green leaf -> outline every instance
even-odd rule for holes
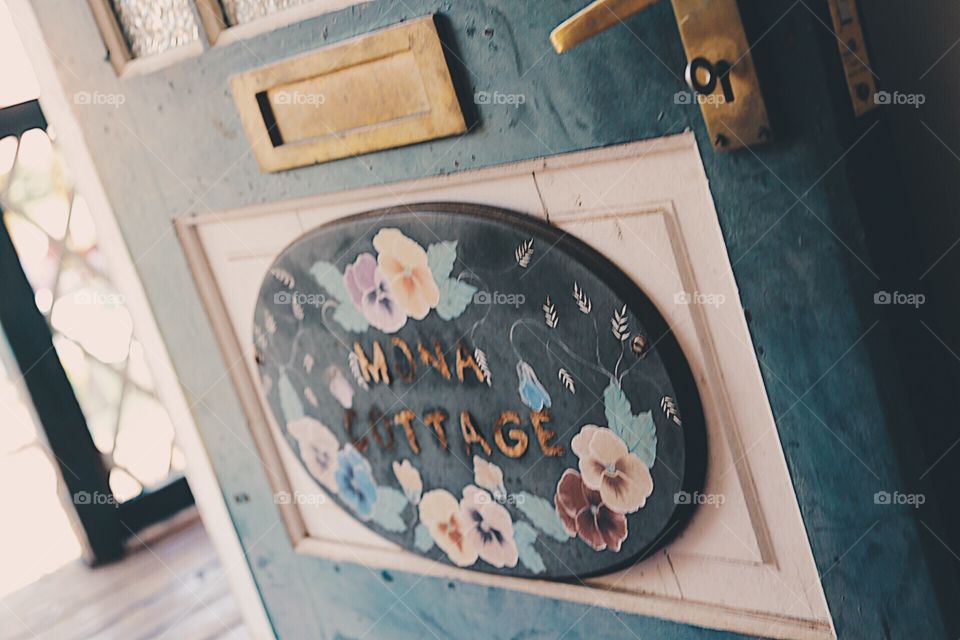
[[[285,373],[279,377],[278,384],[278,391],[282,414],[286,422],[290,422],[304,417],[305,413],[302,402],[296,390]]]
[[[519,521],[514,524],[514,539],[518,550],[520,563],[529,570],[536,574],[542,573],[546,570],[541,556],[534,547],[537,536],[536,530],[524,521]]]
[[[406,530],[408,525],[400,515],[407,505],[407,500],[403,493],[390,487],[377,487],[377,496],[373,508],[371,519],[386,530],[394,532],[402,532]]]
[[[520,492],[516,497],[517,508],[543,533],[558,541],[563,542],[570,538],[563,526],[553,504],[545,499],[526,492]]]
[[[416,527],[414,531],[414,547],[422,553],[428,552],[434,545],[434,542],[427,526],[420,522]]]
[[[650,410],[634,416],[631,406],[622,389],[616,382],[611,381],[604,391],[604,401],[605,415],[609,428],[625,442],[629,450],[640,458],[649,469],[653,467],[656,457],[657,439],[655,425]]]
[[[360,311],[348,300],[339,302],[331,317],[347,331],[359,333],[368,330],[369,324]]]
[[[440,296],[436,311],[439,317],[448,321],[459,317],[465,310],[472,300],[478,288],[453,278],[448,278],[440,284]]]
[[[427,255],[428,265],[435,280],[438,284],[450,276],[456,259],[456,253],[457,241],[446,241],[432,244],[427,248]]]
[[[340,271],[334,264],[324,261],[318,261],[310,268],[310,272],[318,283],[321,286],[326,290],[327,294],[342,303],[352,304],[350,297],[345,285],[343,275]]]

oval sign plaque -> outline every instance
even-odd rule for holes
[[[298,239],[277,258],[262,286],[256,310],[254,338],[264,391],[278,423],[308,472],[341,507],[382,536],[426,557],[485,572],[552,579],[580,578],[609,572],[637,561],[676,533],[704,476],[705,440],[702,410],[689,367],[661,315],[630,279],[597,253],[553,227],[519,214],[483,207],[452,204],[425,204],[372,212],[327,224]]]

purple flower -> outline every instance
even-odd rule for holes
[[[364,253],[358,256],[354,262],[346,267],[344,275],[344,282],[353,304],[363,313],[366,320],[374,327],[386,333],[394,333],[404,325],[407,319],[405,312],[400,308],[392,296],[388,282],[378,267],[376,258],[372,254]]]

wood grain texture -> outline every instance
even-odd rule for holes
[[[780,141],[751,152],[714,156],[697,108],[673,103],[685,61],[672,10],[664,2],[629,21],[630,29],[614,30],[560,58],[549,52],[548,31],[582,6],[582,0],[519,3],[508,0],[466,0],[452,4],[434,0],[359,5],[204,54],[155,74],[119,81],[97,44],[99,36],[85,4],[32,0],[55,56],[67,94],[90,89],[126,93],[121,109],[75,109],[186,391],[196,400],[194,411],[277,634],[282,638],[459,635],[466,629],[490,638],[593,635],[671,638],[727,638],[736,636],[539,597],[393,572],[385,574],[354,564],[302,559],[279,526],[272,494],[226,371],[236,363],[223,362],[171,227],[171,219],[186,212],[215,210],[457,171],[681,132],[689,127],[696,134],[736,276],[799,501],[840,637],[946,637],[940,598],[956,597],[932,581],[930,567],[950,557],[926,534],[912,511],[873,504],[873,493],[899,487],[910,455],[912,416],[903,411],[898,371],[884,352],[892,341],[882,325],[869,332],[876,280],[870,273],[857,210],[842,168],[828,171],[846,152],[832,131],[837,109],[823,70],[828,63],[817,39],[823,26],[801,6],[784,0],[753,3],[742,15],[753,38],[766,33],[753,50]],[[523,106],[475,105],[465,113],[472,134],[278,174],[261,174],[250,154],[226,84],[230,75],[431,12],[442,12],[438,25],[458,93],[498,91],[525,95]]]
[[[79,562],[66,566],[0,601],[0,637],[4,640],[85,640],[91,638],[159,639],[163,637],[178,638],[240,639],[248,637],[240,623],[240,615],[214,551],[198,520],[190,525],[157,541],[116,563],[93,570]]]

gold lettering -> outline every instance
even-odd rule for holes
[[[565,453],[565,449],[562,445],[549,444],[547,441],[557,435],[555,431],[544,428],[543,424],[550,421],[551,417],[549,411],[545,410],[531,412],[531,422],[533,425],[535,433],[544,455],[554,457],[561,456]]]
[[[516,442],[510,446],[506,442],[503,433],[503,428],[508,423],[520,425],[520,418],[518,413],[514,411],[504,411],[496,421],[494,429],[494,436],[495,442],[502,453],[511,458],[519,458],[526,452],[529,442],[529,438],[524,430],[517,428],[508,429],[508,436]]]
[[[394,354],[398,351],[404,356],[408,364],[406,373],[403,372],[403,368],[397,365],[394,366],[399,372],[400,378],[406,382],[411,382],[415,379],[416,373],[416,366],[414,357],[408,344],[402,339],[396,336],[392,336],[391,342],[394,347]]]
[[[424,346],[422,342],[418,341],[418,350],[422,363],[427,366],[431,366],[437,370],[446,380],[450,380],[451,376],[440,342],[436,338],[432,338],[432,344],[435,354],[431,354],[429,350]]]
[[[414,454],[419,455],[420,450],[413,427],[413,421],[415,418],[415,413],[407,408],[394,415],[393,420],[394,424],[398,426],[402,426],[404,430],[410,447]]]
[[[464,439],[468,459],[471,455],[471,444],[479,444],[488,457],[492,454],[492,449],[489,444],[476,429],[472,422],[470,414],[466,411],[461,411],[460,416],[461,429]]]
[[[357,341],[353,345],[353,352],[357,356],[361,372],[363,377],[366,382],[382,382],[388,385],[390,384],[389,374],[384,354],[378,341],[373,341],[373,364],[369,362],[363,349]]]
[[[485,382],[485,377],[482,371],[474,359],[473,355],[465,349],[463,343],[458,341],[456,356],[456,368],[458,379],[461,383],[464,381],[464,370],[468,367],[472,369],[476,376],[477,380],[481,383]]]
[[[376,406],[372,406],[368,414],[368,421],[378,446],[382,449],[392,449],[395,443],[395,435],[389,424],[384,424],[388,435],[388,441],[385,443],[378,427],[379,423],[386,423],[385,416]]]
[[[447,415],[443,410],[438,409],[426,413],[423,419],[426,424],[431,426],[436,434],[442,448],[447,451],[448,444],[445,432],[444,425]]]
[[[346,435],[356,450],[362,453],[367,449],[370,440],[365,436],[359,439],[355,438],[353,434],[353,422],[356,416],[356,412],[351,409],[346,409],[345,414],[344,423]]]

